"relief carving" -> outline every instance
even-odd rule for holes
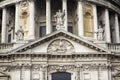
[[[60,72],[64,72],[68,70],[70,71],[74,71],[75,70],[75,66],[73,65],[49,65],[48,67],[48,71],[55,71]]]
[[[74,48],[72,44],[68,41],[64,39],[58,39],[54,41],[48,46],[48,53],[70,53],[74,52]]]
[[[29,16],[29,2],[25,0],[26,1],[22,1],[20,4],[20,8],[21,10],[20,16],[21,18],[25,18]]]

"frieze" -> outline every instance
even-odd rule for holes
[[[75,70],[75,66],[73,65],[49,65],[48,67],[48,71],[53,71],[64,72],[68,70],[70,71],[74,71]]]
[[[79,67],[75,67],[81,70],[85,71],[98,70],[106,70],[111,68],[111,66],[107,64],[83,64]]]

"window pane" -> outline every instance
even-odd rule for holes
[[[44,26],[40,26],[39,30],[40,28],[39,32],[41,33],[39,33],[40,37],[42,37],[46,35],[46,27]]]
[[[73,27],[72,26],[68,26],[68,32],[74,33],[73,32]]]
[[[11,41],[11,34],[9,34],[8,37],[8,43],[12,42]]]
[[[57,30],[55,25],[54,27],[53,25],[52,30],[52,32],[55,32]]]

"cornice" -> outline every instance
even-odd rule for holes
[[[0,8],[4,8],[2,7],[12,4],[17,3],[23,0],[6,0],[1,2],[0,3]]]
[[[104,0],[86,0],[89,2],[101,5],[103,5],[103,6],[113,10],[119,14],[120,14],[120,9],[109,2]]]

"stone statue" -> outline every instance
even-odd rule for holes
[[[103,41],[104,37],[104,35],[103,37],[104,30],[100,24],[97,32],[97,38],[99,41]]]
[[[57,13],[56,11],[56,15],[54,15],[54,16],[56,23],[56,29],[58,30],[63,28],[64,26],[64,21],[65,11],[65,9],[62,13],[60,9]]]
[[[16,36],[17,34],[17,40],[21,41],[24,40],[24,32],[22,28],[22,26],[19,27],[21,28],[17,31]]]

